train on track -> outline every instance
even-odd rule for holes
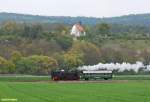
[[[66,81],[69,80],[96,80],[103,79],[105,80],[112,79],[113,75],[113,71],[109,70],[104,70],[92,71],[88,70],[90,71],[83,71],[73,70],[75,71],[67,70],[55,70],[51,71],[51,77],[53,81],[66,80]]]

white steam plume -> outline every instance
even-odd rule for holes
[[[138,61],[134,64],[132,64],[124,62],[120,64],[121,63],[106,63],[108,64],[98,63],[100,64],[89,66],[91,65],[87,66],[81,66],[77,68],[80,70],[99,70],[103,69],[112,70],[118,70],[120,72],[124,72],[122,71],[128,70],[128,71],[132,70],[136,72],[139,72],[137,71],[141,68],[147,68],[146,71],[150,71],[150,65],[144,66],[145,65],[141,62]]]

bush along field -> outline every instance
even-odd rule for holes
[[[131,81],[113,82],[93,83],[49,83],[39,82],[35,83],[31,82],[0,82],[0,101],[9,100],[13,100],[19,102],[84,102],[82,101],[91,102],[139,102],[149,102],[150,98],[150,81],[144,80],[146,81]]]

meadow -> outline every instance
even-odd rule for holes
[[[11,81],[14,78],[13,82],[8,81],[11,79],[5,77],[5,80],[2,80],[4,77],[0,77],[0,102],[4,102],[2,101],[9,102],[15,101],[18,102],[84,102],[82,101],[89,102],[149,102],[150,98],[150,85],[149,76],[128,76],[128,78],[132,80],[125,80],[127,76],[123,76],[119,77],[120,76],[115,77],[112,81],[101,81],[97,83],[86,82],[84,83],[64,83],[54,82],[48,81],[49,77],[40,77],[26,76],[26,78],[24,77],[18,77],[24,79],[26,79],[26,81],[18,82],[22,79],[19,79],[19,81],[17,81],[16,77],[12,77]],[[136,81],[137,77],[141,78],[141,80],[137,80]],[[43,80],[38,78],[42,78],[46,80],[45,81],[41,81]],[[131,79],[132,78],[133,78],[136,77],[136,79],[135,80]],[[26,82],[29,77],[30,81]],[[143,81],[142,78],[141,77],[145,78],[144,79]],[[30,78],[32,78],[33,82],[31,80]],[[123,78],[122,79],[122,80],[119,79]]]
[[[47,81],[51,80],[51,77],[49,76],[39,76],[25,75],[15,75],[13,76],[0,76],[0,82],[32,82],[43,81]]]

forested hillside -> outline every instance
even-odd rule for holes
[[[143,14],[129,15],[117,17],[103,18],[86,17],[71,17],[67,16],[69,17],[61,16],[47,16],[31,15],[23,14],[7,13],[0,13],[0,21],[1,23],[8,20],[12,20],[18,22],[28,22],[33,23],[37,22],[44,23],[59,23],[70,24],[74,24],[75,22],[82,21],[84,25],[85,24],[94,25],[98,23],[103,23],[103,22],[111,24],[120,24],[133,25],[150,26],[150,14]]]
[[[100,23],[99,19],[91,18],[87,18],[81,17],[83,18],[59,17],[46,17],[26,15],[10,14],[5,13],[1,13],[0,16],[0,22],[1,20],[0,29],[0,74],[11,74],[9,73],[17,74],[25,74],[44,75],[49,74],[52,69],[61,68],[67,68],[71,69],[76,68],[83,65],[92,65],[96,64],[100,62],[105,63],[112,63],[110,62],[116,63],[116,62],[120,63],[124,62],[135,63],[136,61],[140,61],[147,65],[149,64],[150,60],[150,32],[149,28],[146,24],[142,25],[138,25],[114,24],[110,24],[106,22]],[[78,21],[82,21],[86,32],[86,36],[82,36],[75,40],[73,38],[70,34],[70,31],[73,23]],[[144,73],[144,69],[140,69],[139,73]],[[136,72],[131,71],[133,75]],[[113,17],[109,19],[114,19]],[[120,18],[118,18],[119,23]]]

